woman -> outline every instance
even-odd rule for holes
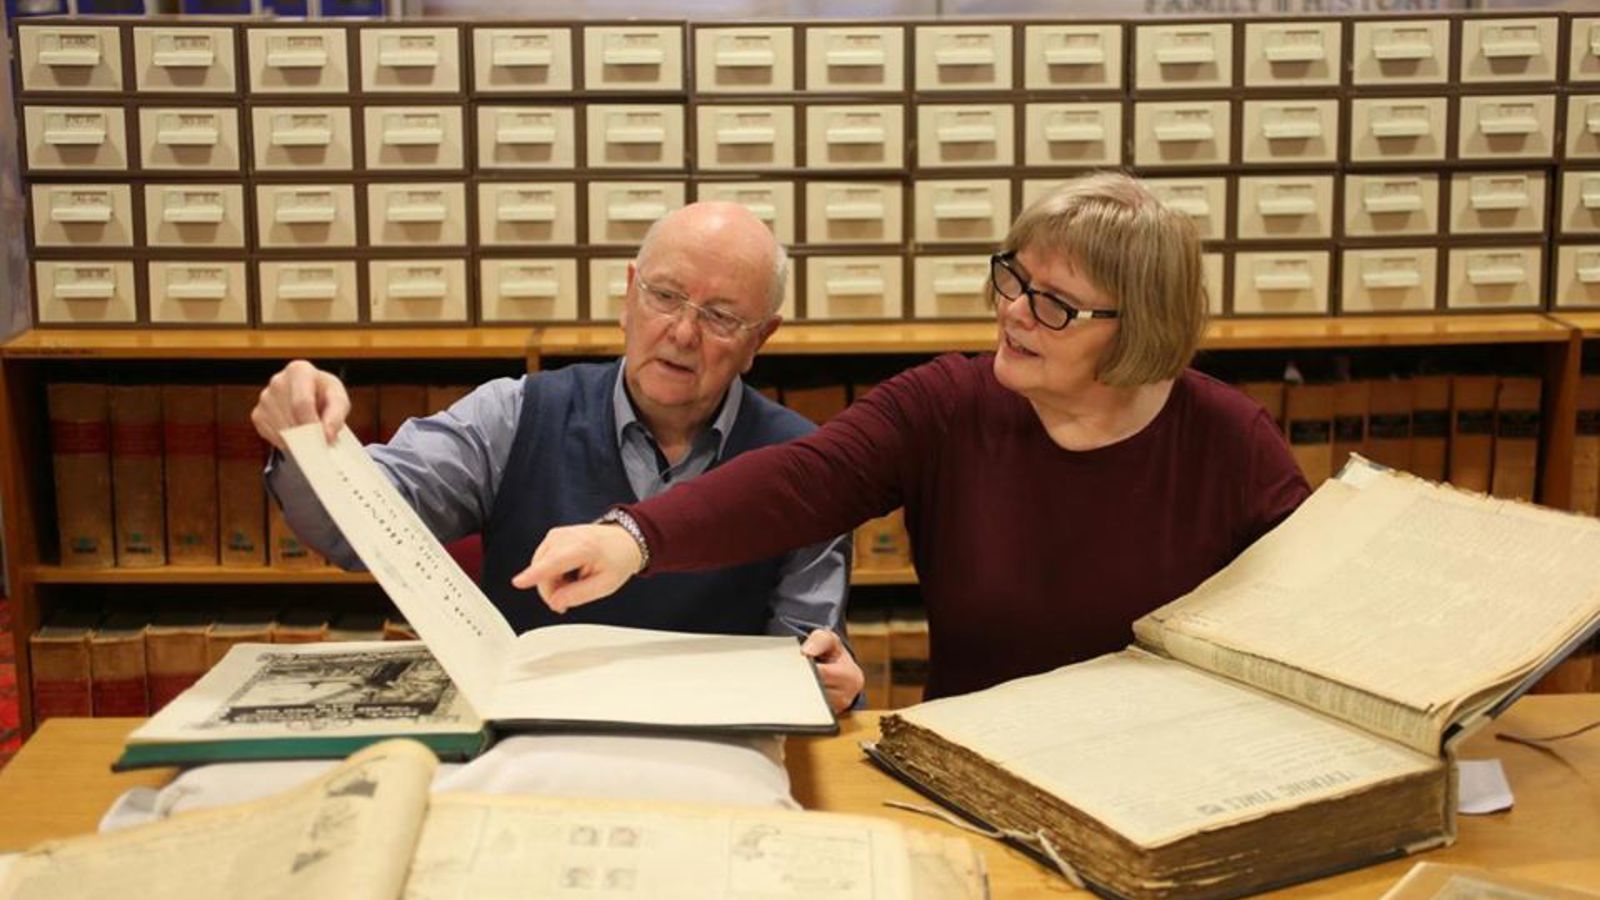
[[[1192,224],[1127,175],[1103,172],[1071,181],[1021,213],[992,263],[990,291],[1000,323],[997,352],[971,359],[951,354],[900,374],[805,439],[743,455],[697,480],[646,502],[611,511],[600,524],[552,530],[514,585],[537,588],[558,611],[605,596],[633,575],[689,570],[759,558],[835,534],[903,504],[931,632],[929,698],[963,693],[1120,649],[1130,643],[1133,620],[1195,587],[1291,512],[1310,491],[1267,412],[1239,392],[1188,367],[1203,333],[1206,307],[1198,239]]]

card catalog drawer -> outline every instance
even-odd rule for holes
[[[480,260],[480,320],[484,323],[560,321],[575,321],[578,317],[578,273],[576,259],[531,258],[511,259],[487,258]]]
[[[139,93],[232,93],[238,90],[236,54],[233,29],[224,27],[140,27],[133,28],[133,50],[135,65],[135,83]]]
[[[17,36],[22,92],[75,91],[109,93],[123,90],[123,70],[120,34],[116,26],[82,26],[17,24]]]
[[[124,184],[35,184],[30,185],[34,245],[41,247],[129,247],[134,245],[135,237],[130,185]]]
[[[1140,102],[1135,105],[1135,135],[1134,164],[1140,166],[1182,166],[1224,164],[1230,162],[1230,104],[1225,100],[1178,102]]]
[[[863,244],[900,243],[904,239],[903,216],[903,186],[896,182],[836,182],[815,181],[804,184],[806,208],[806,244]]]
[[[23,126],[26,139],[26,160],[28,169],[37,171],[54,170],[115,171],[128,169],[128,140],[124,110],[120,107],[60,106],[24,105],[23,110]]]
[[[632,257],[622,258],[591,258],[589,265],[589,285],[588,290],[590,302],[587,321],[615,321],[619,319],[626,302],[628,286],[627,270],[632,261]]]
[[[1450,74],[1450,19],[1439,18],[1360,21],[1355,23],[1352,44],[1351,80],[1356,85],[1445,84]]]
[[[919,91],[946,90],[1008,90],[1012,88],[1012,28],[1008,25],[969,25],[915,26],[914,33],[916,60],[915,88]]]
[[[577,167],[575,144],[576,123],[573,107],[519,106],[480,106],[476,108],[478,166],[484,169],[554,169],[571,170]]]
[[[684,106],[680,104],[627,105],[591,104],[586,108],[588,165],[593,168],[651,168],[684,169]]]
[[[1447,124],[1447,99],[1443,97],[1357,98],[1351,102],[1351,162],[1423,161],[1443,160],[1446,152]]]
[[[254,169],[258,171],[351,171],[354,167],[354,149],[351,114],[348,107],[269,107],[251,107]]]
[[[1554,17],[1467,19],[1462,20],[1460,83],[1554,81],[1557,74],[1558,20]]]
[[[1333,233],[1334,199],[1334,176],[1273,175],[1240,177],[1239,181],[1237,238],[1241,240],[1330,239]]]
[[[588,187],[589,242],[594,244],[623,245],[635,246],[640,242],[652,223],[685,204],[686,188],[684,182],[591,182]]]
[[[1439,176],[1435,174],[1408,173],[1393,175],[1346,175],[1345,180],[1345,224],[1344,233],[1346,237],[1396,237],[1406,235],[1430,235],[1439,233]]]
[[[843,26],[839,27],[807,27],[805,31],[806,63],[806,90],[812,92],[899,92],[905,88],[905,30],[900,27]]]
[[[367,186],[368,245],[373,246],[466,246],[467,239],[466,185],[459,182],[419,182],[415,183],[375,183]]]
[[[337,248],[357,246],[357,219],[354,186],[349,184],[257,184],[256,192],[257,241],[260,247],[270,249],[301,247]]]
[[[1567,170],[1562,173],[1562,195],[1559,215],[1558,230],[1564,234],[1581,234],[1600,233],[1600,170],[1583,171],[1577,170]]]
[[[405,28],[380,27],[362,27],[359,36],[362,90],[373,93],[414,92],[441,93],[459,93],[462,87],[460,37],[459,29],[452,27]]]
[[[1330,312],[1328,292],[1330,253],[1326,251],[1240,252],[1234,258],[1233,313],[1247,315],[1326,315]]]
[[[1342,284],[1341,311],[1345,313],[1381,313],[1424,312],[1436,309],[1437,291],[1437,249],[1430,247],[1412,247],[1357,250],[1344,250],[1342,256]]]
[[[479,182],[478,187],[478,244],[485,246],[556,245],[573,245],[577,243],[577,216],[576,185],[571,182]]]
[[[1569,80],[1573,82],[1591,82],[1600,81],[1600,18],[1573,18],[1570,25]]]
[[[1339,85],[1342,43],[1340,23],[1335,21],[1245,23],[1244,80],[1245,87],[1288,87],[1333,86]]]
[[[564,92],[574,89],[571,29],[565,28],[493,28],[473,27],[474,90],[478,93],[523,92]]]
[[[914,312],[915,318],[938,319],[991,319],[995,314],[988,297],[990,261],[986,254],[955,256],[919,256],[914,259],[913,284]]]
[[[703,170],[740,170],[791,169],[796,166],[794,119],[794,106],[720,105],[702,105],[697,108],[697,166]]]
[[[905,108],[898,105],[813,105],[805,108],[806,124],[806,168],[829,170],[898,168],[904,166],[905,132]]]
[[[1166,205],[1188,216],[1195,225],[1201,240],[1221,240],[1225,238],[1228,219],[1228,200],[1227,179],[1220,177],[1199,178],[1153,178],[1145,181],[1145,185]]]
[[[342,28],[272,28],[250,27],[245,34],[251,92],[256,93],[305,93],[344,94],[350,92],[349,59],[346,30]]]
[[[1213,315],[1223,314],[1226,256],[1222,253],[1203,253],[1201,257],[1203,286],[1206,294],[1208,312]]]
[[[794,30],[788,26],[727,28],[729,27],[698,27],[693,31],[696,59],[696,91],[701,94],[730,93],[789,93],[795,91],[794,74],[795,69]]]
[[[1470,234],[1524,232],[1543,232],[1547,217],[1546,194],[1546,180],[1543,172],[1522,172],[1455,173],[1451,181],[1451,212],[1449,234]]]
[[[157,171],[166,170],[241,171],[241,160],[238,109],[230,107],[141,107],[138,112],[141,149],[141,169]]]
[[[914,186],[915,206],[914,239],[919,242],[972,242],[997,243],[1003,240],[1011,222],[1011,198],[1010,181],[1006,179],[986,179],[982,180],[920,180]]]
[[[1024,87],[1029,90],[1120,90],[1123,85],[1123,26],[1116,24],[1083,25],[1063,24],[1024,25]]]
[[[246,220],[243,184],[186,183],[148,184],[144,186],[145,240],[150,247],[195,248],[242,248],[246,246]]]
[[[1562,245],[1557,248],[1557,268],[1552,296],[1554,307],[1600,307],[1600,245]]]
[[[1461,97],[1460,102],[1457,155],[1462,159],[1529,158],[1546,158],[1554,155],[1555,96],[1547,94]]]
[[[1517,308],[1539,308],[1543,307],[1542,248],[1535,246],[1509,246],[1488,248],[1453,248],[1448,251],[1447,307],[1453,310],[1468,311],[1480,309]]]
[[[737,203],[749,210],[771,230],[780,244],[789,245],[796,243],[796,190],[794,181],[747,181],[743,182],[701,182],[694,188],[697,201],[715,201]]]
[[[1194,24],[1135,25],[1135,88],[1140,90],[1196,88],[1227,88],[1233,85],[1233,29],[1230,23],[1192,23]]]
[[[684,88],[683,32],[680,26],[619,25],[615,26],[584,26],[584,45],[585,89],[590,91],[645,90],[679,91]]]
[[[896,256],[823,256],[806,258],[806,273],[807,319],[817,320],[840,319],[900,319],[902,314],[903,278],[902,257]]]
[[[444,106],[367,106],[364,111],[366,153],[365,166],[367,170],[461,170],[465,165],[463,119],[462,106]]]
[[[148,265],[148,289],[151,322],[190,325],[246,325],[249,321],[245,264],[241,262],[201,261],[151,261]]]
[[[978,167],[1011,166],[1015,164],[1014,128],[1014,107],[1008,104],[986,104],[982,105],[920,105],[918,113],[918,164],[920,168]]]
[[[128,261],[74,260],[70,261],[35,261],[34,266],[34,281],[38,302],[38,321],[42,324],[117,324],[134,322],[137,317],[136,287],[133,263]]]
[[[1569,95],[1567,102],[1566,138],[1565,159],[1591,159],[1600,158],[1600,94]]]
[[[1282,163],[1335,162],[1338,156],[1339,124],[1338,100],[1275,100],[1245,101],[1243,109],[1242,161],[1247,164]]]
[[[316,260],[312,261],[263,261],[258,264],[257,279],[261,323],[266,324],[318,325],[357,322],[359,318],[357,266],[353,261]]]
[[[370,317],[373,322],[450,322],[463,323],[467,321],[467,275],[465,259],[429,259],[369,260],[368,265],[368,290],[371,301]]]
[[[1024,163],[1028,166],[1116,166],[1122,162],[1122,104],[1117,102],[1100,103],[1030,103],[1026,105]]]

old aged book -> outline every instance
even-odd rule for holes
[[[856,569],[864,571],[901,571],[910,570],[912,566],[910,539],[904,520],[904,508],[898,508],[889,514],[869,520],[855,529],[853,547],[853,562]]]
[[[1586,375],[1580,378],[1577,401],[1577,419],[1573,450],[1573,467],[1571,485],[1573,510],[1591,515],[1600,513],[1600,375]]]
[[[1448,458],[1450,434],[1451,379],[1443,375],[1413,376],[1412,449],[1412,473],[1429,480],[1442,482],[1448,478]]]
[[[1237,387],[1264,408],[1282,431],[1284,427],[1285,394],[1286,384],[1281,381],[1251,381],[1239,383]]]
[[[1287,434],[1292,454],[1310,485],[1314,487],[1331,476],[1333,469],[1332,431],[1333,423],[1333,387],[1328,385],[1291,384],[1285,390],[1285,414]]]
[[[425,414],[429,415],[446,410],[457,401],[465,397],[474,390],[475,385],[428,385],[425,390]]]
[[[1371,385],[1367,380],[1336,382],[1333,387],[1333,433],[1332,466],[1341,467],[1352,454],[1366,454],[1368,415]]]
[[[1600,521],[1469,493],[1362,463],[1322,486],[1295,514],[1194,590],[1134,623],[1136,644],[1126,650],[964,696],[935,700],[885,718],[873,753],[892,770],[994,826],[1043,836],[1089,883],[1128,897],[1219,897],[1245,894],[1448,843],[1455,837],[1454,748],[1600,627]]]
[[[988,895],[982,860],[966,840],[903,827],[883,818],[781,810],[519,796],[428,793],[438,763],[426,746],[397,739],[368,747],[311,781],[252,803],[201,810],[135,828],[41,844],[15,857],[0,882],[3,900],[86,900],[111,896],[249,900],[338,897],[342,900],[381,900],[526,896],[650,897],[656,900],[982,900]]]
[[[1452,422],[1450,441],[1448,481],[1458,487],[1482,493],[1489,493],[1493,468],[1495,421],[1495,407],[1499,378],[1492,375],[1457,376],[1452,379]]]
[[[848,387],[842,384],[786,387],[783,392],[784,405],[815,423],[821,425],[848,407]]]
[[[217,483],[221,565],[225,566],[262,567],[268,564],[266,501],[261,472],[270,448],[256,431],[250,417],[260,392],[257,386],[222,385],[216,388],[216,429]]]
[[[1600,894],[1543,882],[1502,872],[1471,866],[1424,861],[1416,863],[1407,874],[1382,896],[1381,900],[1600,900]]]
[[[97,617],[84,611],[67,611],[57,614],[29,637],[29,645],[34,721],[38,723],[53,717],[84,717],[93,715],[91,667],[89,641]]]
[[[218,545],[215,390],[212,386],[165,385],[162,390],[168,558],[174,564],[216,566],[219,560]]]
[[[689,634],[578,624],[539,628],[517,635],[475,583],[460,569],[347,429],[342,430],[334,444],[328,444],[317,425],[292,428],[282,433],[294,458],[339,529],[481,717],[504,729],[557,729],[753,733],[835,733],[837,726],[812,664],[792,637]]]
[[[99,716],[147,716],[150,712],[145,633],[146,614],[130,611],[120,611],[108,615],[90,634],[89,645],[94,715]]]
[[[166,610],[158,613],[146,630],[146,665],[152,711],[159,710],[198,680],[208,669],[207,638],[211,620],[205,615],[193,610]]]
[[[378,441],[387,443],[408,419],[427,415],[432,411],[428,408],[427,389],[424,385],[382,384],[376,388],[378,404]]]
[[[61,565],[82,568],[109,567],[115,565],[107,395],[105,385],[54,383],[47,390]]]
[[[267,507],[269,549],[271,566],[275,568],[292,569],[306,569],[323,567],[328,564],[321,554],[304,544],[289,526],[276,502],[268,502]]]
[[[1380,464],[1393,468],[1408,471],[1412,469],[1412,428],[1413,384],[1407,379],[1382,379],[1371,381],[1367,457]]]
[[[346,386],[351,406],[346,419],[346,424],[363,444],[377,442],[379,433],[378,422],[378,398],[376,386]]]
[[[890,656],[890,708],[901,708],[922,702],[928,678],[929,658],[929,627],[925,613],[919,609],[902,609],[895,611],[889,622]]]
[[[1530,501],[1535,497],[1541,417],[1541,382],[1540,378],[1506,377],[1500,380],[1496,403],[1492,492],[1497,497]]]
[[[863,693],[867,709],[890,709],[890,644],[889,623],[880,609],[861,613],[852,613],[848,622],[847,631],[854,656],[864,675]]]
[[[281,612],[273,624],[271,642],[281,644],[317,643],[327,640],[330,615],[329,609],[321,606],[299,605],[289,607]]]
[[[206,664],[208,670],[216,665],[235,645],[245,643],[269,643],[273,641],[274,618],[275,610],[250,606],[238,606],[226,610],[218,620],[211,623],[206,631]]]
[[[111,460],[116,542],[116,564],[120,567],[150,567],[164,565],[166,561],[161,397],[158,386],[114,386],[109,387],[111,430]]]

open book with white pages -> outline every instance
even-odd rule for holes
[[[1453,841],[1457,795],[1453,748],[1600,628],[1600,520],[1468,493],[1356,460],[1277,527],[1198,588],[1134,623],[1135,645],[1116,653],[968,695],[932,701],[884,718],[881,738],[867,751],[889,770],[975,818],[1010,831],[1041,835],[1097,890],[1132,897],[1224,897],[1250,893]]]

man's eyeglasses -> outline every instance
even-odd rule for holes
[[[1078,317],[1113,319],[1119,317],[1119,311],[1114,309],[1082,309],[1049,292],[1033,288],[1014,266],[1015,252],[994,254],[991,258],[991,279],[994,289],[1002,297],[1012,301],[1026,294],[1033,318],[1041,325],[1051,330],[1063,330]]]
[[[737,315],[717,307],[693,303],[687,296],[671,290],[652,286],[636,273],[634,281],[638,288],[644,306],[652,312],[665,317],[674,317],[686,309],[692,309],[696,313],[700,327],[709,335],[724,340],[732,340],[744,332],[758,328],[761,322],[750,322]]]

